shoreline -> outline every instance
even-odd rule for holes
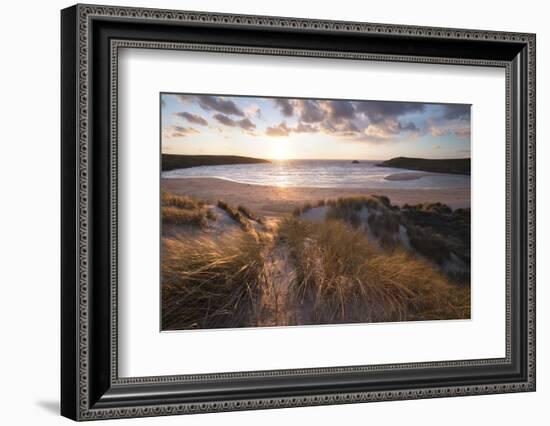
[[[356,188],[327,188],[305,187],[282,187],[241,183],[217,178],[195,177],[191,178],[161,178],[161,189],[168,191],[177,195],[185,195],[195,197],[213,203],[220,199],[235,205],[243,205],[266,217],[278,217],[292,212],[294,208],[307,202],[314,203],[322,199],[368,195],[384,195],[390,198],[392,204],[398,205],[441,202],[454,209],[470,207],[470,188],[434,189]]]

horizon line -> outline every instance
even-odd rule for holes
[[[209,156],[213,157],[230,156],[261,159],[268,160],[283,161],[306,160],[313,160],[317,161],[324,160],[331,160],[352,161],[356,160],[369,161],[385,161],[397,158],[423,159],[430,160],[448,160],[471,159],[471,156],[465,157],[445,157],[439,158],[417,157],[400,156],[390,157],[385,159],[365,158],[354,157],[354,158],[347,157],[347,158],[299,158],[282,158],[263,156],[253,156],[237,154],[186,154],[165,152],[161,152],[161,155],[170,155],[193,156]]]

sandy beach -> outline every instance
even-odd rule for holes
[[[291,212],[296,207],[307,202],[314,202],[324,199],[362,195],[384,195],[390,198],[391,202],[398,205],[431,202],[440,202],[448,205],[453,208],[470,207],[470,188],[438,189],[412,189],[326,188],[296,187],[282,187],[245,184],[214,178],[162,178],[161,183],[161,188],[177,195],[188,195],[214,203],[221,199],[236,205],[243,205],[264,216],[277,217]]]

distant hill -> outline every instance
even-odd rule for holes
[[[214,155],[186,155],[166,154],[162,154],[162,171],[168,171],[176,169],[180,169],[193,167],[204,166],[226,165],[239,164],[269,163],[269,160],[248,157],[238,156]]]
[[[389,167],[439,173],[444,173],[470,175],[471,171],[471,161],[469,158],[465,159],[427,159],[403,157],[396,157],[378,164],[376,166],[385,167]]]

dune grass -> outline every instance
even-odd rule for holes
[[[442,203],[428,203],[413,205],[405,204],[402,208],[392,205],[388,197],[377,195],[339,198],[324,201],[324,205],[330,206],[325,216],[329,220],[340,220],[349,224],[355,228],[366,228],[381,246],[387,249],[393,249],[400,246],[405,249],[411,250],[438,265],[443,272],[454,281],[464,285],[469,284],[470,278],[469,266],[470,262],[470,209],[463,208],[454,210]],[[294,216],[298,218],[314,206],[310,204],[305,204],[295,209]],[[459,259],[461,271],[457,273],[456,267],[449,268],[449,264],[457,263],[455,259]],[[408,243],[404,243],[403,238],[408,239]]]
[[[204,328],[252,327],[274,322],[266,317],[261,305],[268,289],[276,288],[281,277],[268,271],[283,270],[288,278],[288,289],[278,308],[291,313],[293,325],[382,322],[470,318],[470,287],[455,284],[450,274],[445,274],[438,265],[457,243],[469,222],[469,209],[453,210],[444,205],[438,204],[398,207],[392,205],[386,196],[366,196],[323,200],[298,207],[297,212],[281,220],[276,228],[262,233],[251,232],[253,221],[263,220],[251,210],[241,205],[236,208],[221,200],[216,204],[242,227],[219,234],[203,234],[179,239],[177,235],[163,238],[162,255],[162,328],[166,330]],[[210,211],[205,203],[191,198],[163,194],[163,221],[165,212],[173,223],[190,223],[203,228]],[[329,206],[325,222],[311,222],[298,217],[304,212],[319,206]],[[405,249],[395,238],[404,224],[407,228],[413,251]],[[450,230],[458,223],[460,229]]]
[[[250,229],[250,223],[242,212],[228,203],[222,200],[218,200],[217,206],[221,209],[225,211],[230,217],[240,225],[242,229],[246,231]]]
[[[372,208],[381,208],[385,207],[393,209],[397,207],[391,206],[389,197],[378,195],[367,196],[341,197],[334,199],[321,199],[314,203],[308,202],[295,207],[292,213],[293,216],[298,217],[310,210],[317,207],[327,206],[331,207],[332,213],[336,216],[340,213],[345,213],[345,211],[360,211],[363,207]],[[346,215],[342,214],[343,219]]]
[[[180,225],[188,225],[203,228],[208,226],[208,221],[217,220],[214,212],[202,201],[185,196],[180,196],[163,191],[161,194],[161,211],[162,223]]]
[[[178,225],[188,225],[197,226],[202,228],[208,226],[208,220],[205,211],[201,210],[190,210],[180,209],[173,207],[162,207],[162,219],[163,223],[168,223]]]
[[[293,209],[292,214],[293,216],[298,217],[310,210],[317,207],[321,207],[326,205],[327,204],[327,200],[322,199],[315,202],[314,203],[308,202],[304,203],[298,206]]]
[[[163,330],[255,326],[254,320],[263,264],[262,243],[249,234],[237,231],[216,238],[206,237],[191,239],[164,239],[162,250],[162,326]]]
[[[196,210],[201,208],[205,205],[205,201],[195,199],[188,196],[176,195],[164,190],[161,193],[161,198],[162,206],[170,207],[174,207],[182,209]]]
[[[264,224],[264,219],[260,216],[254,213],[252,210],[245,206],[240,205],[236,208],[240,213],[250,220],[252,220],[260,224]]]
[[[342,209],[349,209],[360,210],[364,207],[377,209],[388,208],[392,208],[389,198],[385,196],[379,195],[364,195],[366,196],[342,197],[335,199],[331,199],[326,201],[327,204],[332,207]]]
[[[469,317],[469,289],[453,286],[442,273],[427,262],[414,257],[402,250],[384,251],[369,241],[364,232],[355,229],[340,220],[330,220],[324,223],[309,223],[293,218],[284,221],[280,227],[280,236],[290,248],[297,270],[297,278],[292,287],[292,291],[301,304],[310,305],[311,314],[310,321],[315,324],[400,321],[420,319],[448,319]]]
[[[330,208],[327,214],[327,219],[336,219],[341,220],[357,228],[368,224],[371,233],[383,247],[390,248],[395,247],[397,243],[396,238],[400,228],[401,220],[398,207],[392,206],[388,197],[375,195],[371,196],[364,196],[341,198],[327,201]]]

